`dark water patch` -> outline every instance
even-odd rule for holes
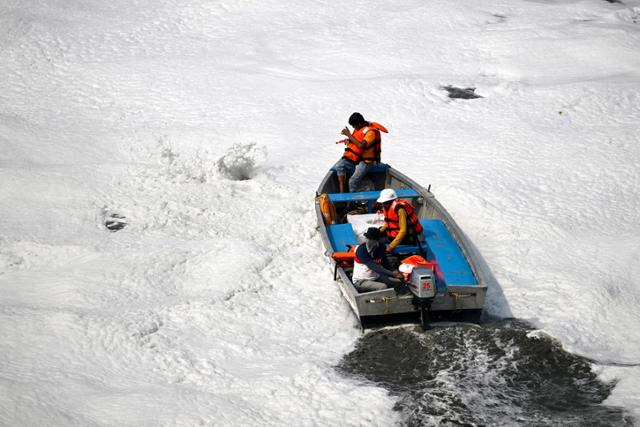
[[[456,99],[470,99],[483,98],[475,93],[475,88],[463,88],[455,87],[450,85],[448,86],[444,86],[440,88],[448,92],[449,98]]]
[[[119,231],[124,228],[128,224],[125,216],[123,216],[117,213],[107,213],[105,215],[104,224],[107,229],[113,232]]]
[[[600,382],[587,360],[565,352],[557,341],[535,332],[526,324],[514,321],[484,325],[456,324],[445,327],[439,326],[424,333],[417,327],[388,328],[368,333],[362,337],[354,351],[344,357],[338,369],[346,374],[359,377],[383,386],[399,399],[395,408],[404,414],[406,424],[412,426],[529,426],[632,426],[631,418],[621,409],[600,404],[610,393],[615,384]]]
[[[364,317],[360,319],[364,330],[369,330],[378,329],[387,326],[392,326],[407,325],[411,324],[420,325],[420,313],[411,313],[391,314],[383,316]],[[461,322],[473,324],[478,324],[492,320],[481,310],[445,311],[431,312],[429,316],[429,323],[440,322]]]

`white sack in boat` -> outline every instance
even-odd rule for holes
[[[374,213],[370,214],[347,215],[347,222],[351,224],[354,232],[356,236],[358,243],[364,243],[366,239],[364,235],[368,228],[373,227],[381,227],[384,223],[384,215],[381,213]]]

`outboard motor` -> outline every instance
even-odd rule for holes
[[[432,268],[424,266],[415,266],[411,271],[408,283],[409,288],[414,296],[414,303],[420,308],[420,322],[423,330],[427,330],[429,327],[429,313],[431,304],[435,297],[437,292],[434,272]]]
[[[408,285],[413,294],[419,299],[431,299],[435,298],[436,292],[436,288],[433,271],[431,268],[424,266],[417,266],[412,269],[410,276]]]

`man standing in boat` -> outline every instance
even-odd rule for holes
[[[423,228],[416,215],[413,205],[409,202],[398,198],[395,190],[388,188],[381,191],[380,195],[376,202],[382,204],[385,221],[385,223],[380,229],[381,232],[386,232],[387,236],[392,240],[386,248],[386,252],[391,252],[394,248],[400,244],[418,245],[420,252],[423,252],[421,243]]]
[[[367,292],[389,288],[394,288],[397,293],[406,293],[406,288],[401,279],[403,274],[398,271],[393,271],[386,254],[385,245],[379,241],[384,235],[377,227],[371,227],[364,234],[365,238],[367,239],[365,243],[357,246],[355,251],[354,264],[352,279],[354,285],[359,292]]]
[[[354,129],[353,133],[346,127],[342,130],[341,134],[348,138],[343,141],[346,145],[343,156],[334,166],[338,179],[340,192],[359,191],[361,187],[363,179],[371,167],[381,161],[381,132],[388,133],[386,128],[378,123],[366,121],[360,113],[354,112],[349,119],[349,123]],[[347,187],[346,177],[348,173],[352,174]]]

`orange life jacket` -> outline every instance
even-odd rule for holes
[[[381,136],[380,132],[388,133],[388,130],[383,126],[374,122],[369,122],[366,126],[354,131],[352,135],[359,142],[364,142],[364,137],[371,129],[375,134],[375,138],[373,144],[367,148],[359,147],[351,141],[348,142],[343,157],[348,159],[357,164],[361,161],[365,161],[368,164],[381,161]]]
[[[425,266],[430,268],[435,271],[435,266],[436,262],[434,261],[428,261],[423,257],[419,255],[413,255],[406,258],[401,261],[401,264],[408,264],[414,266]]]
[[[422,233],[423,229],[415,213],[415,209],[411,203],[401,199],[397,199],[392,202],[389,208],[384,210],[385,221],[387,226],[386,231],[389,237],[394,238],[398,235],[400,228],[398,210],[401,208],[405,209],[407,222],[407,235],[419,235]]]
[[[347,252],[335,252],[332,254],[332,258],[343,267],[348,266],[352,266],[354,262],[355,256],[355,252],[356,246],[350,246]]]
[[[409,281],[412,268],[408,269],[403,268],[403,264],[415,267],[423,266],[431,268],[434,273],[440,270],[435,259],[432,261],[428,261],[420,255],[413,255],[401,261],[401,266],[399,269],[403,274],[405,281]]]
[[[331,202],[327,193],[322,193],[319,198],[319,205],[324,221],[325,225],[329,225],[336,224],[337,217],[334,204]]]

